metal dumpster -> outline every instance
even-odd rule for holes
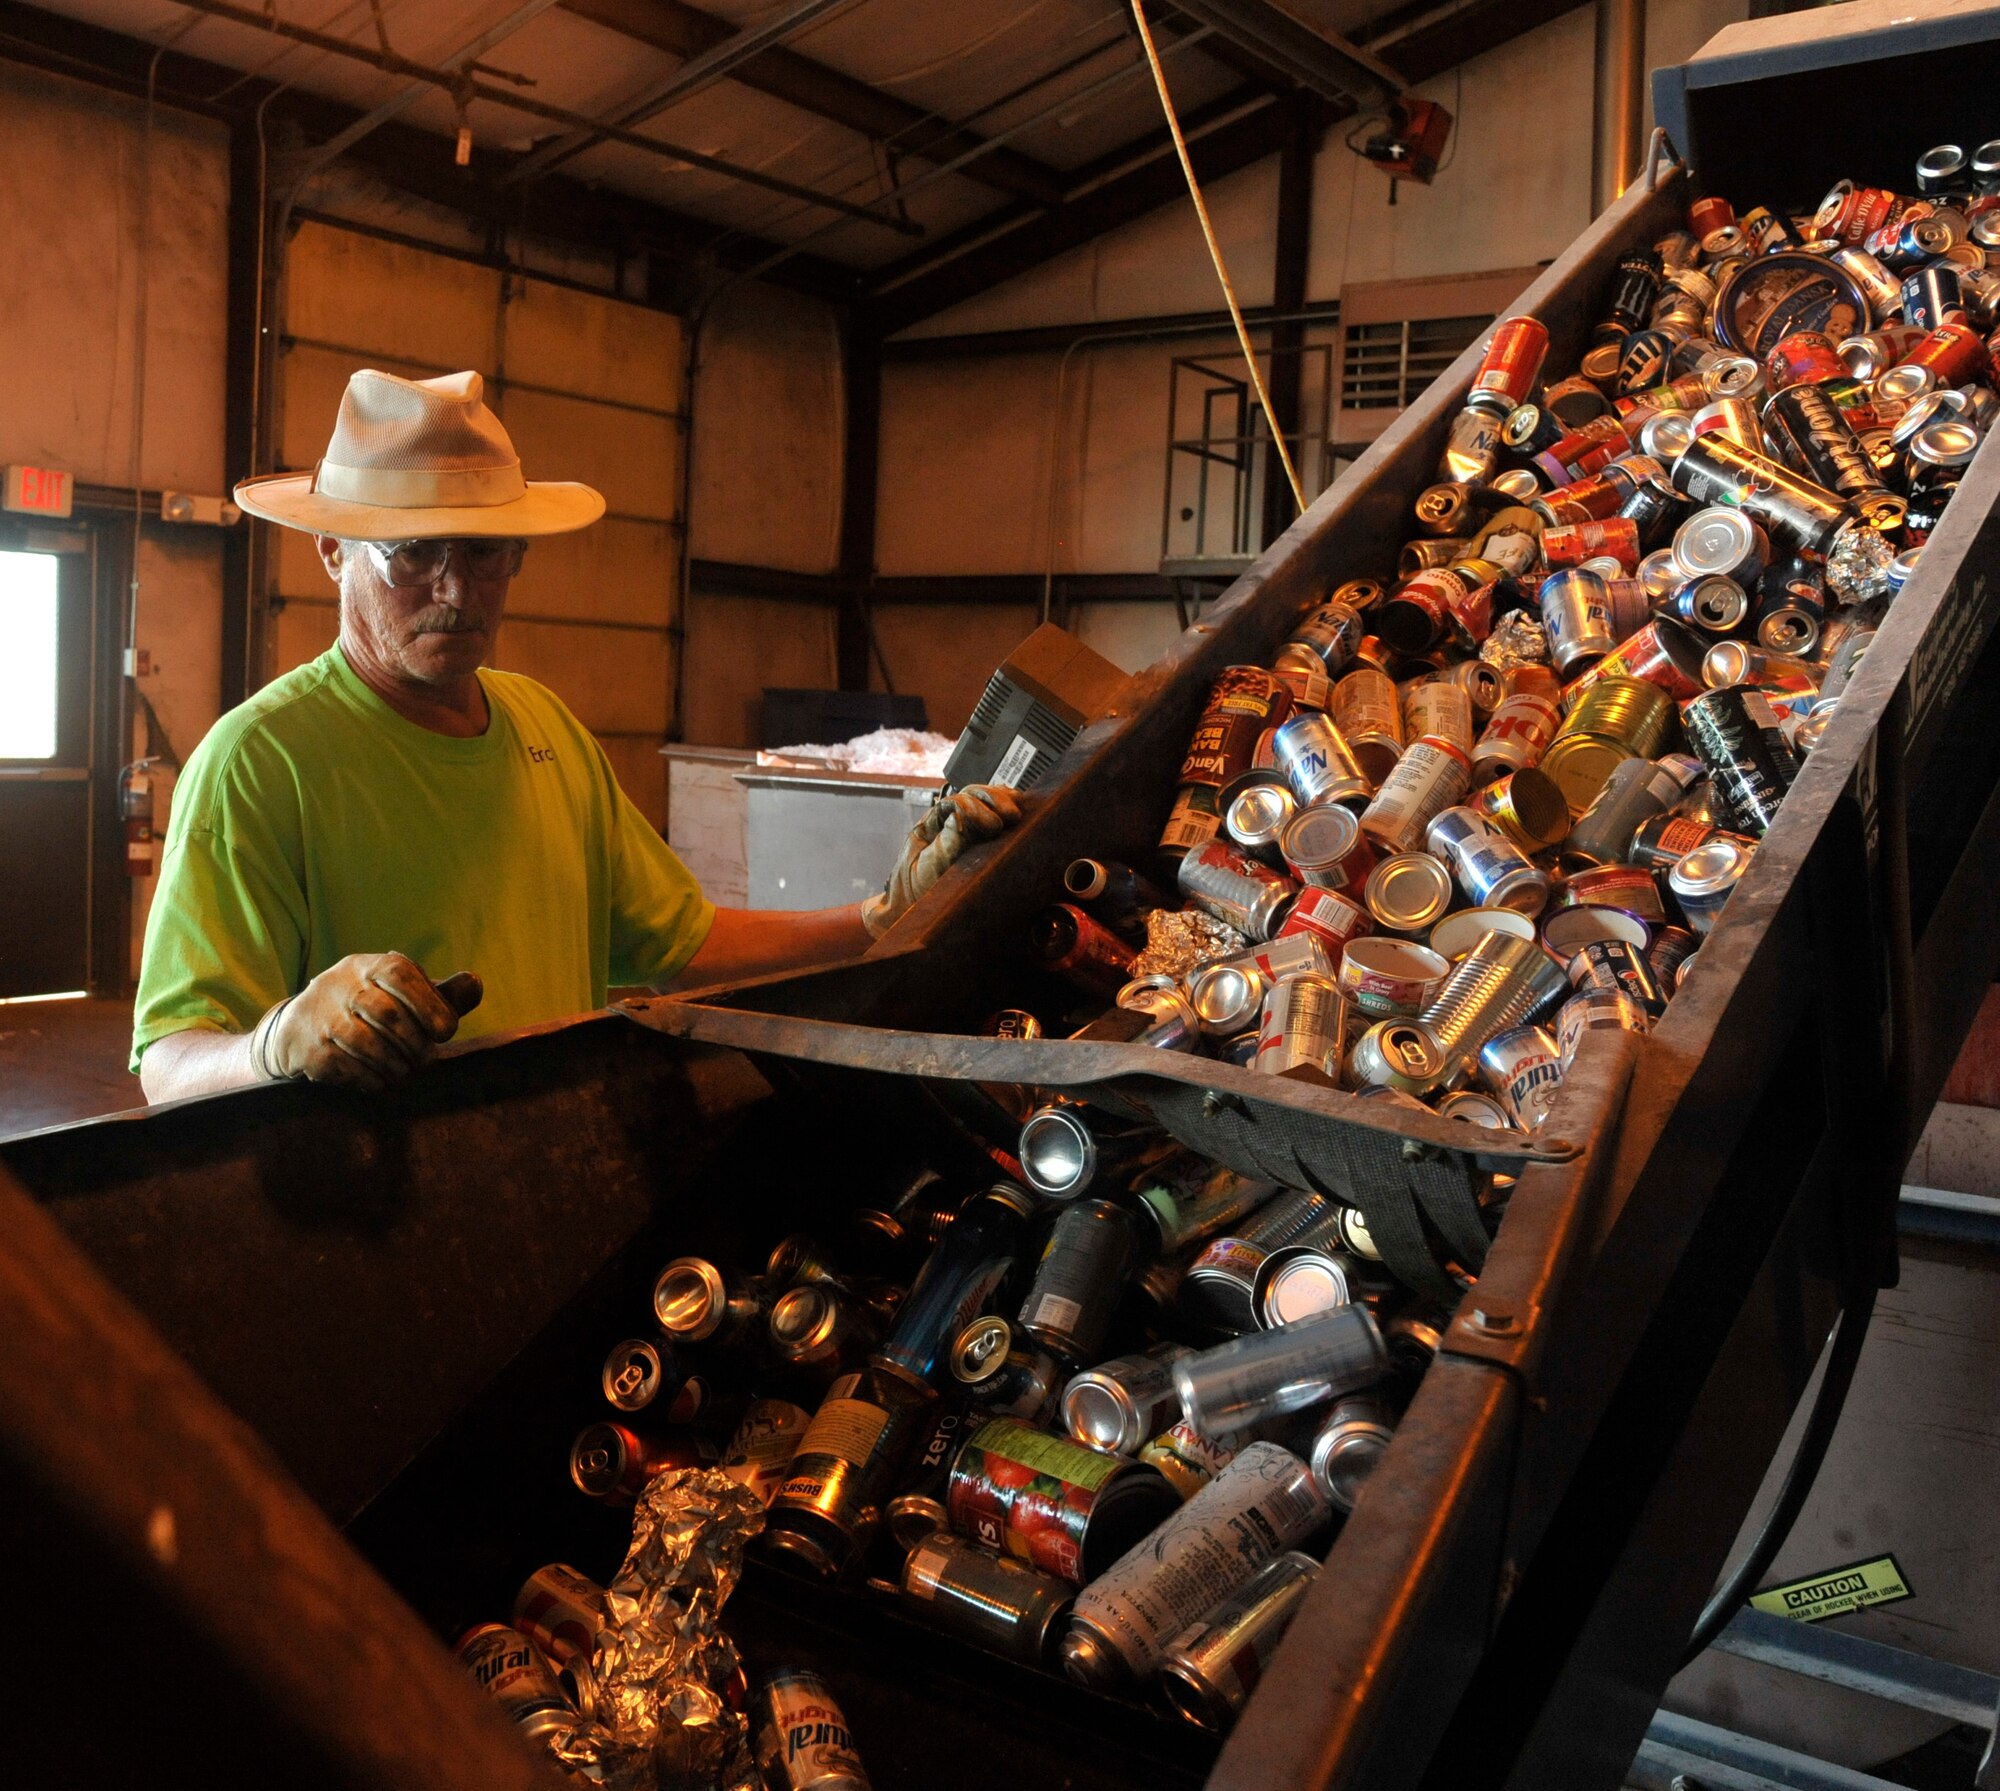
[[[233,1710],[308,1783],[492,1783],[496,1725],[382,1582],[439,1633],[503,1610],[522,1574],[551,1557],[603,1569],[623,1526],[575,1499],[559,1468],[603,1351],[663,1257],[695,1247],[733,1255],[775,1223],[858,1199],[900,1159],[957,1150],[948,1090],[977,1080],[1031,1080],[1151,1118],[1223,1160],[1263,1164],[1291,1151],[1299,1174],[1423,1207],[1468,1169],[1464,1133],[1436,1120],[1389,1127],[1355,1098],[1115,1045],[992,1045],[972,1027],[1021,972],[1012,948],[1069,856],[1145,851],[1206,688],[1223,665],[1267,657],[1311,597],[1386,557],[1472,372],[1469,354],[1072,750],[1019,832],[966,865],[858,963],[666,1001],[469,1049],[384,1101],[276,1087],[0,1145],[0,1163],[61,1227],[17,1226],[23,1271],[0,1277],[0,1323],[44,1343],[0,1359],[0,1450],[26,1513],[0,1547],[47,1610],[86,1563],[136,1625],[62,1714],[86,1723],[86,1694],[132,1680],[143,1732],[109,1721],[32,1744],[104,1765],[185,1755],[212,1773],[215,1706]],[[1508,1215],[1438,1359],[1257,1696],[1221,1752],[1163,1718],[939,1642],[863,1599],[752,1575],[733,1608],[745,1647],[823,1668],[841,1692],[877,1782],[1286,1785],[1617,1785],[1840,1304],[1894,1274],[1890,1205],[1904,1150],[2000,957],[1984,897],[2000,864],[2000,653],[1989,586],[2000,558],[2000,457],[1977,461],[1684,991],[1644,1044],[1593,1041],[1538,1144],[1484,1144],[1521,1173]],[[1680,72],[1692,156],[1741,141],[1747,121],[1816,147],[1766,200],[1809,205],[1835,172],[1899,185],[1939,118],[1868,110],[1901,71],[1888,58],[1939,54],[1921,25],[1791,46],[1767,107],[1755,35],[1799,32],[1779,19]],[[1695,178],[1665,158],[1525,295],[1565,355],[1580,348],[1618,253],[1679,223]],[[91,1323],[90,1266],[152,1323]],[[2000,75],[1992,13],[1947,50]],[[251,1445],[156,1346],[161,1337],[262,1441]],[[333,1630],[367,1638],[306,1693]],[[234,1546],[196,1550],[226,1508]],[[240,1576],[224,1598],[191,1564]],[[238,1503],[200,1471],[226,1461]],[[155,1679],[116,1661],[174,1658]],[[318,1527],[299,1487],[353,1547]]]

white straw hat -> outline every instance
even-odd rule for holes
[[[235,487],[236,502],[247,512],[283,526],[350,539],[392,541],[457,537],[537,537],[582,529],[604,514],[605,499],[583,483],[525,481],[513,444],[500,421],[484,403],[482,377],[471,370],[418,381],[364,368],[350,376],[326,453],[312,474],[273,475],[246,481]]]

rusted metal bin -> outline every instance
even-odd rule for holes
[[[1072,855],[1144,856],[1158,832],[1183,744],[1218,670],[1267,658],[1310,599],[1389,556],[1470,377],[1468,353],[1069,754],[1019,831],[958,869],[888,939],[856,964],[669,1000],[471,1048],[383,1100],[288,1085],[12,1141],[0,1164],[44,1209],[0,1230],[0,1325],[26,1344],[0,1356],[0,1463],[24,1513],[0,1551],[33,1610],[55,1610],[78,1575],[118,1603],[130,1629],[55,1683],[62,1722],[28,1745],[115,1776],[136,1760],[214,1763],[220,1707],[310,1783],[469,1786],[533,1773],[433,1637],[504,1611],[520,1578],[548,1558],[615,1566],[623,1523],[576,1499],[561,1470],[607,1342],[623,1333],[660,1261],[692,1248],[738,1258],[774,1224],[862,1199],[898,1164],[959,1151],[951,1089],[976,1081],[1032,1081],[1152,1119],[1220,1160],[1426,1212],[1472,1172],[1464,1129],[1251,1072],[1117,1045],[993,1042],[973,1034],[1022,972],[1015,945]],[[1993,639],[2000,455],[1977,460],[1681,995],[1648,1039],[1594,1036],[1537,1143],[1482,1140],[1521,1180],[1471,1296],[1252,1704],[1221,1751],[1167,1718],[937,1640],[864,1598],[754,1573],[731,1608],[747,1651],[825,1670],[841,1694],[877,1785],[1397,1785],[1617,1786],[1837,1311],[1895,1274],[1891,1209],[1903,1153],[2000,958],[1988,895],[2000,870],[2000,644]],[[1808,168],[1899,184],[1936,119],[1869,109],[1934,42],[1909,26],[1789,58],[1764,107],[1754,60],[1671,77],[1706,93],[1693,146],[1754,130],[1809,134]],[[1694,177],[1663,158],[1523,298],[1573,358],[1620,254],[1681,222]],[[1990,31],[1948,51],[2000,76]],[[101,1273],[147,1324],[93,1288]]]

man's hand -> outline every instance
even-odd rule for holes
[[[882,894],[868,899],[861,906],[862,921],[872,938],[880,938],[955,862],[969,842],[996,837],[1021,818],[1020,793],[1003,785],[972,785],[936,802],[908,836],[902,857]]]
[[[271,1008],[251,1035],[250,1058],[259,1075],[270,1080],[298,1078],[377,1089],[404,1077],[429,1060],[438,1045],[453,1037],[461,1017],[479,1005],[484,990],[477,976],[462,971],[436,985],[403,953],[351,954],[312,979],[298,994]]]

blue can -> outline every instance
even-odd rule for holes
[[[1537,602],[1557,672],[1567,679],[1587,663],[1608,654],[1617,643],[1611,627],[1609,598],[1603,578],[1581,567],[1556,571],[1542,582]]]
[[[1952,316],[1962,315],[1965,308],[1960,273],[1956,263],[1938,259],[1905,275],[1901,287],[1905,318],[1913,326],[1932,331]]]

